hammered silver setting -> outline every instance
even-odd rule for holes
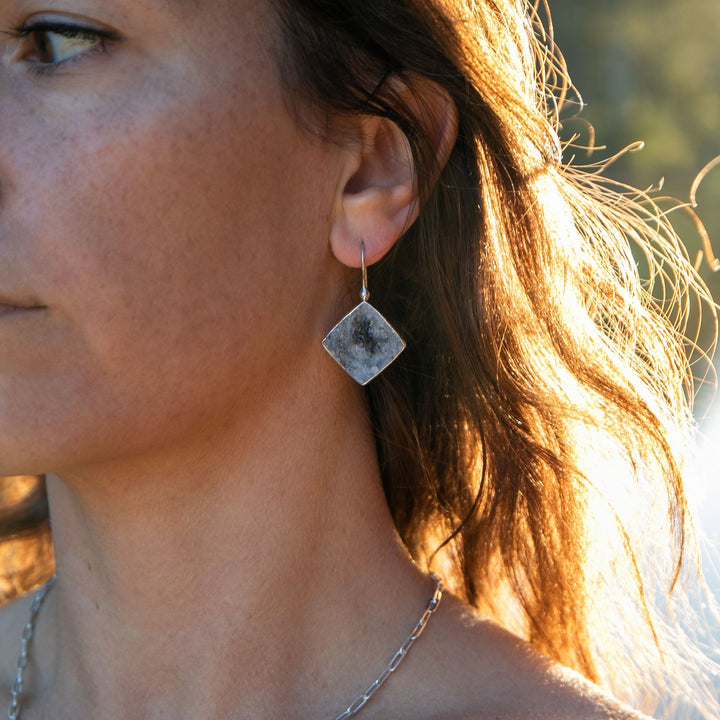
[[[323,345],[326,350],[351,377],[362,386],[366,385],[392,363],[405,348],[406,344],[382,314],[364,299],[334,327],[323,340]]]

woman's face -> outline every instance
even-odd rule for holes
[[[332,216],[341,150],[298,129],[285,104],[273,52],[276,33],[266,2],[251,0],[7,0],[0,11],[2,61],[0,79],[0,474],[55,471],[132,452],[139,453],[230,425],[248,409],[260,407],[274,387],[313,363],[339,284],[338,273],[329,273],[328,228]]]

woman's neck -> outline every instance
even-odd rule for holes
[[[380,669],[402,640],[426,601],[430,588],[410,562],[395,533],[382,492],[370,433],[363,412],[309,407],[307,403],[286,403],[282,413],[269,411],[250,425],[215,434],[212,441],[164,454],[162,458],[136,458],[131,465],[116,463],[48,480],[59,579],[38,632],[37,661],[42,669],[37,709],[52,707],[52,719],[96,717],[100,707],[103,719],[185,717],[335,717]]]

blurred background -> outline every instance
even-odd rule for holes
[[[606,157],[640,140],[644,149],[625,153],[606,174],[641,189],[662,188],[658,195],[669,195],[688,202],[694,179],[720,154],[720,0],[549,0],[556,41],[565,57],[574,84],[586,105],[581,116],[595,128],[595,145],[607,147],[588,158],[584,152],[577,153],[578,164]],[[720,401],[710,386],[700,388],[695,413],[700,424],[695,475],[700,518],[704,531],[720,546]],[[697,216],[707,230],[714,251],[720,258],[720,164],[709,170],[697,190]],[[687,247],[693,263],[704,252],[698,271],[718,303],[720,299],[720,272],[712,271],[712,259],[689,212],[676,211],[671,216]],[[566,120],[563,136],[582,131],[579,144],[588,143],[588,132],[578,120]],[[712,326],[709,322],[699,340],[706,348],[710,342]],[[710,578],[720,593],[720,575]],[[714,367],[720,368],[717,356]]]
[[[610,154],[638,141],[645,143],[643,150],[626,154],[613,167],[612,175],[642,189],[663,184],[663,193],[688,201],[692,182],[704,166],[720,154],[720,0],[549,0],[553,17],[556,40],[567,60],[571,76],[585,103],[582,116],[595,127],[597,145],[606,145]],[[720,255],[720,173],[719,168],[708,173],[698,192],[699,213]],[[680,214],[677,219],[685,234],[692,259],[700,248],[700,239],[688,219]],[[720,294],[720,273],[713,273],[705,262],[700,273],[718,298]]]

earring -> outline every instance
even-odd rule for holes
[[[357,383],[364,386],[390,365],[407,345],[389,323],[368,301],[370,295],[367,289],[367,272],[365,264],[364,242],[361,242],[362,283],[361,302],[349,313],[327,334],[322,343],[325,349]]]

